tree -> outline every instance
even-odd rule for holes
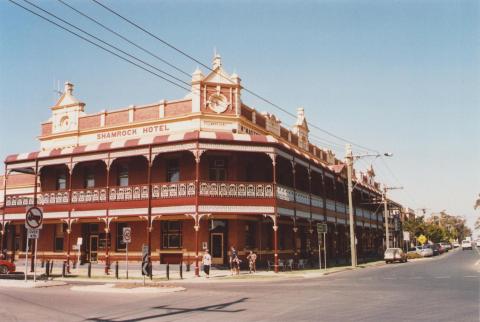
[[[407,219],[403,224],[403,226],[404,230],[409,232],[411,240],[414,240],[414,237],[417,237],[421,235],[421,234],[425,234],[425,224],[423,215],[418,217],[412,218]]]

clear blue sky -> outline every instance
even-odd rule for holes
[[[210,65],[214,46],[219,50],[226,70],[238,72],[244,85],[292,112],[302,105],[309,121],[336,134],[380,151],[391,151],[396,155],[387,161],[393,176],[381,160],[373,161],[379,178],[391,185],[403,185],[406,190],[391,192],[394,198],[412,208],[428,208],[428,213],[443,210],[468,217],[470,225],[476,215],[472,206],[480,190],[480,6],[478,1],[351,1],[110,1],[106,3],[150,30]],[[89,112],[182,97],[184,92],[60,30],[4,0],[0,4],[0,160],[9,154],[37,150],[40,144],[34,139],[39,133],[41,122],[47,120],[54,100],[53,86],[54,80],[71,81],[76,85],[76,95],[86,103]],[[193,72],[197,65],[121,21],[90,1],[65,0],[189,72]],[[90,23],[56,1],[36,1],[36,3],[70,21],[137,54],[162,68],[164,66]],[[246,93],[242,100],[257,109],[274,112],[288,125],[294,120]],[[343,143],[314,130],[316,136],[335,141],[340,146],[334,146],[338,157],[343,157]],[[365,159],[356,165],[361,168],[369,164]]]

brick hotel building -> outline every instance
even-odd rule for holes
[[[66,82],[64,93],[51,108],[51,119],[41,124],[40,151],[9,155],[5,161],[5,175],[2,180],[1,246],[12,260],[24,255],[26,243],[25,210],[36,202],[44,211],[44,222],[38,243],[38,258],[75,261],[77,252],[74,248],[78,238],[82,237],[81,262],[110,262],[124,259],[125,245],[122,241],[122,227],[132,227],[132,242],[129,246],[130,259],[140,261],[142,245],[149,245],[152,263],[195,263],[196,254],[209,247],[215,265],[228,265],[228,250],[233,244],[243,257],[248,249],[256,252],[261,263],[282,259],[318,261],[318,237],[315,227],[318,222],[328,223],[327,258],[330,263],[348,262],[349,258],[349,229],[345,164],[332,153],[309,142],[309,130],[303,109],[299,108],[294,128],[285,128],[273,114],[259,112],[243,103],[241,80],[238,75],[226,73],[218,55],[213,60],[213,72],[206,76],[198,69],[192,75],[190,94],[182,99],[89,114],[85,113],[85,104],[73,95],[73,85]],[[384,246],[383,208],[377,204],[383,194],[371,168],[367,173],[355,172],[353,197],[358,260],[380,256]],[[401,209],[400,205],[390,201],[391,209]]]

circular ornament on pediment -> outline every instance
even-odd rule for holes
[[[229,104],[227,99],[224,95],[220,94],[214,94],[209,97],[208,103],[208,107],[213,111],[217,113],[221,113],[225,112],[230,104]]]

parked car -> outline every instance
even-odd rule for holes
[[[407,262],[407,256],[405,252],[400,248],[387,248],[384,254],[384,259],[387,264],[391,262],[392,263],[396,261],[403,262]]]
[[[10,262],[11,261],[4,260],[0,260],[0,274],[6,274],[15,272],[16,268],[15,264]]]
[[[442,246],[439,244],[432,244],[431,247],[433,254],[433,256],[436,256],[441,254],[440,250]]]
[[[432,248],[428,245],[423,245],[425,246],[417,246],[416,249],[417,254],[421,255],[423,257],[429,257],[433,256],[433,252]]]
[[[462,250],[468,249],[472,250],[472,242],[469,240],[463,240],[462,243]]]
[[[451,244],[447,242],[441,242],[440,244],[445,248],[447,252],[453,248]]]
[[[460,244],[456,241],[453,242],[453,247],[456,248],[460,247]]]
[[[480,238],[476,240],[476,247],[480,247]]]

